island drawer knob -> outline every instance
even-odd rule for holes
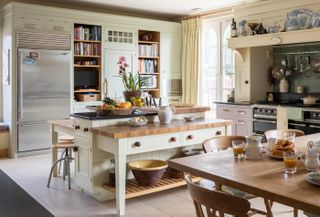
[[[217,131],[215,134],[217,135],[215,136],[219,136],[223,134],[222,133],[221,131]]]
[[[187,138],[187,140],[191,140],[195,137],[192,135],[188,135]]]
[[[79,127],[81,126],[77,125],[75,126],[75,130],[77,130],[81,128]]]
[[[136,142],[132,145],[135,147],[140,147],[141,145],[141,143],[140,142]]]
[[[83,130],[84,132],[88,132],[90,130],[88,128],[84,128]]]
[[[170,142],[176,142],[177,141],[176,137],[171,137],[170,140]]]

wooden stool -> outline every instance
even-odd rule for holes
[[[71,189],[71,184],[70,165],[70,161],[71,161],[75,158],[70,157],[69,154],[69,149],[73,149],[75,152],[77,148],[74,143],[75,142],[62,142],[55,144],[52,145],[52,148],[62,149],[66,149],[64,151],[64,156],[63,156],[55,162],[54,163],[51,168],[47,185],[48,189],[49,188],[53,171],[53,170],[57,164],[63,161],[64,162],[63,171],[63,180],[65,180],[65,177],[67,174],[68,178],[68,188]]]
[[[74,142],[75,140],[73,136],[63,135],[65,136],[60,136],[59,139],[59,143],[66,143],[64,142],[76,143]],[[58,174],[60,174],[62,161],[59,162],[58,171],[57,170]],[[66,150],[62,151],[60,158],[60,159],[63,158],[66,151],[64,151]],[[72,152],[70,147],[69,152],[70,150],[69,155],[71,158],[72,156]]]

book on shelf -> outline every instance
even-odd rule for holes
[[[147,74],[158,73],[158,62],[157,60],[153,60],[139,59],[138,68],[138,70],[140,74],[147,73]]]
[[[159,45],[157,44],[154,44],[150,45],[139,45],[138,48],[138,54],[139,56],[148,57],[158,57],[159,55]]]
[[[99,56],[101,52],[101,48],[100,44],[89,43],[81,42],[76,42],[74,45],[74,54],[77,55],[95,56]]]
[[[74,39],[77,40],[85,40],[100,41],[101,39],[101,27],[97,26],[88,27],[80,26],[76,26],[78,27],[74,27]]]

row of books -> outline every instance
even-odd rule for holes
[[[156,73],[158,72],[157,68],[157,64],[158,64],[157,60],[141,60],[140,58],[138,65],[138,70],[140,74],[147,73]]]
[[[159,55],[159,45],[157,44],[154,44],[150,45],[139,45],[138,50],[138,54],[139,56],[150,57],[158,57]]]
[[[74,39],[77,40],[85,40],[100,41],[101,39],[101,27],[97,26],[87,27],[79,26],[81,27],[75,27],[74,30]]]
[[[86,43],[80,42],[78,42],[74,44],[74,54],[77,55],[89,55],[87,56],[98,55],[98,57],[101,53],[101,48],[100,44]]]

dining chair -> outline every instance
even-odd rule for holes
[[[190,175],[185,175],[185,179],[187,183],[188,189],[194,204],[196,212],[197,217],[204,217],[205,215],[203,211],[203,206],[205,209],[208,217],[216,217],[217,211],[220,217],[224,217],[225,214],[229,214],[238,217],[249,217],[250,205],[249,201],[241,197],[233,195],[223,192],[215,190],[211,190],[200,186],[192,182]]]
[[[297,129],[288,129],[282,130],[272,129],[274,130],[269,130],[265,132],[265,136],[268,141],[271,138],[280,138],[284,137],[285,133],[291,132],[295,133],[295,137],[305,136],[304,135],[306,134],[302,131]],[[298,209],[294,208],[294,217],[298,217]],[[270,201],[270,206],[272,207],[273,205],[273,201]]]
[[[228,148],[232,147],[232,141],[235,140],[241,140],[245,142],[246,140],[244,136],[218,136],[220,137],[216,137],[206,140],[202,143],[202,147],[205,153],[207,153],[221,151],[227,150]],[[247,200],[257,198],[257,196],[250,194],[234,188],[228,186],[220,185],[216,186],[216,188],[223,191],[234,195],[239,196]],[[271,206],[269,201],[266,199],[264,199],[265,204],[266,208],[266,212],[261,210],[251,208],[251,211],[256,213],[257,214],[262,214],[268,216],[272,216]],[[200,182],[201,186],[208,186],[210,185],[205,182],[213,182],[209,180],[204,180]]]
[[[269,130],[264,133],[265,135],[267,140],[269,140],[271,138],[279,138],[284,137],[285,133],[291,132],[295,133],[295,137],[305,136],[304,135],[306,134],[302,131],[297,129],[288,129],[282,130],[272,129],[274,130]]]

